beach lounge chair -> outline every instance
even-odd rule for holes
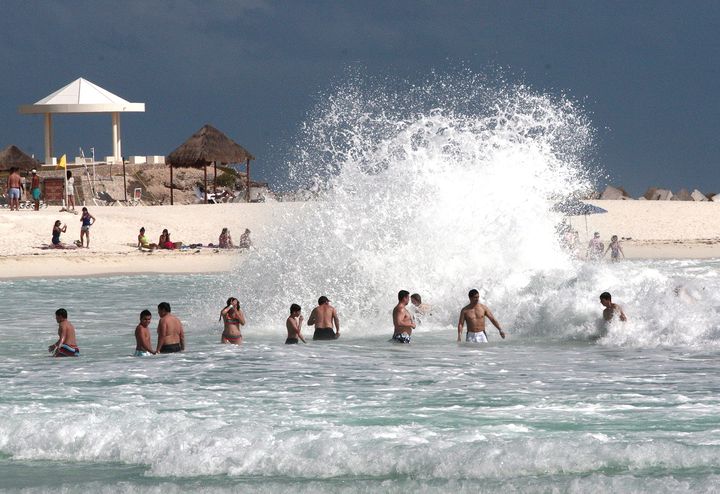
[[[114,199],[107,191],[98,191],[97,194],[98,199],[105,202],[107,206],[114,205],[122,205],[122,203],[118,200]]]
[[[194,185],[193,190],[199,202],[205,202],[205,194],[200,187]],[[216,199],[215,194],[207,192],[207,202],[210,204],[217,204],[218,201]]]

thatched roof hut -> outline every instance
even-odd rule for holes
[[[235,142],[222,132],[207,123],[199,130],[167,156],[166,161],[170,166],[171,186],[171,205],[173,201],[172,195],[173,185],[173,167],[186,167],[205,168],[205,191],[207,190],[207,166],[213,164],[215,173],[214,184],[216,189],[217,164],[246,164],[246,175],[248,184],[247,191],[249,201],[250,167],[250,160],[256,159],[246,149]],[[207,192],[205,192],[205,201],[207,202]]]
[[[39,162],[35,159],[25,153],[16,146],[15,145],[11,145],[0,152],[0,169],[7,170],[13,167],[26,171],[33,169],[39,168]]]

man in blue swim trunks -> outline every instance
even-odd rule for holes
[[[406,308],[410,301],[410,293],[405,290],[398,291],[398,303],[393,310],[393,320],[394,332],[392,340],[396,342],[406,344],[410,343],[412,331],[416,326],[411,315]]]
[[[35,169],[31,170],[32,175],[31,180],[31,194],[33,199],[34,205],[34,210],[37,211],[39,210],[41,192],[40,187],[40,178],[37,174],[37,170]]]
[[[15,167],[10,169],[10,173],[7,179],[7,189],[10,211],[14,210],[19,211],[19,201],[21,197],[22,185],[22,178],[19,174],[17,168]]]
[[[48,346],[48,351],[56,357],[77,357],[81,354],[77,345],[75,328],[68,320],[68,315],[66,309],[60,308],[55,313],[56,321],[58,324],[58,340],[52,345]]]
[[[479,302],[479,293],[477,289],[473,289],[467,294],[471,302],[461,310],[458,326],[458,330],[457,341],[460,342],[464,325],[467,322],[467,327],[466,342],[483,343],[488,342],[485,328],[485,318],[487,317],[498,330],[501,338],[505,339],[505,334],[497,321],[488,307]]]

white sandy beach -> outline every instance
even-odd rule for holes
[[[262,226],[270,223],[283,210],[305,208],[306,203],[261,203],[257,204],[239,204],[114,207],[88,207],[98,222],[91,228],[91,249],[63,250],[43,250],[39,246],[50,243],[52,224],[57,218],[68,225],[68,231],[60,237],[64,243],[70,244],[79,238],[81,216],[59,211],[58,206],[37,211],[0,211],[0,278],[5,279],[40,277],[90,276],[126,273],[194,273],[227,271],[243,259],[245,251],[226,251],[206,248],[177,251],[140,252],[135,246],[139,227],[144,226],[151,241],[156,242],[163,228],[168,228],[174,241],[189,243],[216,244],[222,227],[229,227],[236,242],[245,228],[251,228],[255,245],[262,245]],[[590,201],[609,213],[587,216],[587,235],[585,228],[585,217],[572,217],[572,224],[579,232],[584,246],[593,231],[599,231],[605,243],[613,233],[625,239],[622,243],[627,258],[655,259],[670,258],[687,259],[720,257],[720,203],[706,203],[663,201]]]

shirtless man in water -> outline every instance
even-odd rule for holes
[[[505,339],[505,334],[497,321],[488,307],[479,303],[479,293],[476,289],[472,289],[468,294],[470,303],[462,309],[459,317],[457,341],[460,343],[464,324],[467,323],[467,327],[466,342],[472,342],[483,343],[488,341],[485,329],[485,318],[487,317],[498,330],[501,338]]]
[[[140,314],[140,321],[135,330],[136,348],[134,356],[146,356],[150,354],[154,354],[157,353],[153,350],[149,331],[149,327],[152,317],[150,310],[145,309]]]
[[[56,320],[58,324],[58,340],[54,344],[49,346],[48,351],[56,357],[76,357],[80,355],[78,346],[77,345],[75,327],[67,320],[68,314],[64,308],[60,308],[55,313]]]
[[[182,324],[178,318],[171,314],[171,309],[169,303],[163,302],[158,305],[158,314],[160,318],[157,331],[158,333],[158,339],[156,353],[173,353],[185,350],[184,332]]]
[[[315,326],[313,340],[331,340],[339,338],[340,334],[340,324],[336,309],[329,304],[329,300],[325,295],[318,298],[318,306],[312,310],[307,322],[308,326]],[[335,328],[333,332],[333,323]]]
[[[410,343],[412,331],[416,326],[411,315],[406,308],[410,301],[410,293],[405,290],[398,291],[398,303],[393,310],[393,321],[394,331],[392,340],[399,343]]]
[[[603,292],[600,296],[600,302],[605,308],[603,311],[603,319],[606,321],[611,321],[617,313],[620,321],[625,322],[627,318],[623,311],[621,306],[617,304],[612,302],[611,295],[609,292]]]

